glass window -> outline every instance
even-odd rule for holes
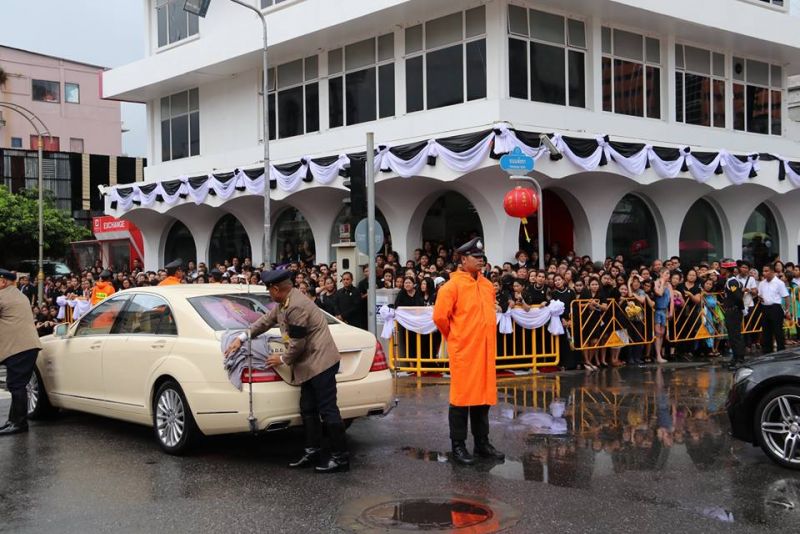
[[[184,0],[156,0],[157,33],[158,46],[162,47],[172,43],[177,42],[198,33],[199,29],[199,22],[198,17],[183,10]]]
[[[245,258],[252,258],[252,251],[249,236],[240,221],[233,214],[225,214],[215,225],[211,237],[209,247],[209,264],[214,265],[228,261],[235,257],[241,261]]]
[[[261,7],[262,9],[273,6],[273,5],[277,5],[283,2],[288,1],[286,0],[260,0]]]
[[[782,90],[783,84],[781,67],[749,59],[733,58],[733,75],[735,82],[733,86],[733,97],[734,129],[754,133],[778,135],[782,135]]]
[[[32,82],[32,99],[36,101],[54,103],[60,102],[60,84],[56,81],[35,80],[35,78]]]
[[[625,31],[603,27],[603,34],[608,41],[603,47],[602,69],[603,77],[603,110],[616,113],[641,117],[661,118],[661,97],[660,40]]]
[[[177,328],[174,316],[169,306],[165,300],[155,295],[143,294],[136,294],[126,308],[122,312],[113,333],[140,335],[177,335]]]
[[[676,120],[684,123],[704,126],[725,127],[725,100],[724,55],[687,45],[676,45]],[[721,57],[723,65],[719,65]]]
[[[128,299],[128,295],[123,295],[110,298],[102,302],[80,319],[79,324],[75,332],[75,337],[80,337],[102,335],[106,335],[110,334],[113,326]]]
[[[509,39],[509,84],[511,97],[524,98],[552,104],[585,107],[586,101],[585,46],[586,42],[585,27],[582,21],[571,19],[537,10],[529,10],[530,39],[522,40],[510,32]],[[509,5],[509,17],[512,12]]]
[[[683,265],[688,267],[695,266],[702,262],[710,262],[720,260],[722,256],[723,246],[722,231],[720,222],[716,212],[709,202],[703,199],[699,199],[691,206],[684,219],[680,233],[679,251]]]
[[[212,295],[189,298],[189,302],[202,319],[215,331],[233,330],[247,328],[254,322],[273,309],[277,305],[267,294],[259,293],[246,294]]]
[[[84,153],[84,140],[81,138],[70,138],[70,151],[77,153]]]
[[[65,85],[65,89],[64,93],[65,95],[65,102],[79,104],[80,102],[80,89],[79,84],[75,83],[71,83],[67,82]]]
[[[273,257],[278,258],[277,263],[285,265],[294,262],[304,261],[311,264],[316,261],[314,236],[307,221],[301,212],[293,207],[281,212],[274,227],[274,241],[277,253]]]
[[[452,105],[486,97],[485,7],[481,6],[465,12],[456,13],[428,21],[424,26],[424,32],[417,33],[416,27],[407,29],[406,62],[406,110],[410,112]],[[408,42],[409,35],[416,40]]]
[[[358,124],[394,115],[395,90],[394,85],[394,34],[386,34],[375,38],[371,38],[345,46],[343,58],[344,73],[341,69],[330,73],[336,77],[329,78],[329,114],[331,127]]]
[[[196,261],[197,257],[194,239],[191,233],[184,223],[176,220],[170,229],[165,242],[164,256],[168,261],[173,258],[182,258],[186,261]]]
[[[420,24],[406,29],[405,34],[405,44],[406,54],[409,54],[422,51],[423,47],[423,34],[422,25]]]
[[[508,24],[509,33],[525,37],[529,37],[528,24],[528,19],[527,10],[522,7],[514,5],[509,5],[508,12],[509,20]]]
[[[607,234],[606,255],[612,257],[619,255],[630,257],[634,264],[644,263],[648,264],[658,257],[658,237],[654,218],[649,208],[641,198],[630,194],[624,196],[615,207],[608,225]]]
[[[778,229],[776,219],[768,206],[762,203],[756,208],[747,221],[742,238],[742,256],[752,264],[760,271],[764,265],[773,261],[778,257],[780,247]]]
[[[18,137],[12,137],[11,140],[11,148],[22,148],[23,146],[22,138]]]
[[[199,96],[198,88],[161,98],[160,104],[161,116],[161,137],[162,161],[166,161],[199,155],[200,149]]]
[[[270,69],[269,73],[270,139],[275,139],[276,133],[279,138],[287,138],[319,130],[319,115],[318,64],[317,55],[279,65],[276,69]]]

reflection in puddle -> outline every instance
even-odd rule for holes
[[[488,506],[459,499],[411,499],[400,501],[382,503],[365,510],[362,516],[370,525],[380,528],[388,528],[429,531],[434,530],[447,530],[474,527],[492,519],[494,514]],[[497,527],[490,524],[486,529],[471,529],[470,532],[493,532]]]

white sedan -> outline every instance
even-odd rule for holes
[[[279,430],[302,423],[299,411],[299,388],[286,382],[289,370],[285,366],[252,373],[254,423],[250,423],[249,375],[245,369],[240,377],[244,383],[241,392],[232,384],[223,366],[221,339],[226,330],[244,329],[274,305],[264,288],[229,285],[180,285],[128,289],[101,302],[73,325],[59,325],[54,335],[41,338],[44,346],[29,385],[29,415],[33,420],[61,407],[151,426],[160,445],[168,454],[182,453],[201,435]],[[392,377],[383,351],[373,335],[327,316],[332,334],[342,358],[338,378],[338,404],[345,421],[359,417],[385,414],[393,405]],[[272,349],[285,350],[279,342]]]

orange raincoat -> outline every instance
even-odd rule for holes
[[[435,324],[447,342],[451,374],[450,405],[457,406],[495,405],[497,401],[496,380],[496,325],[495,294],[493,286],[484,276],[480,275],[475,279],[468,273],[459,271],[451,274],[450,280],[442,286],[437,295],[433,317]]]
[[[180,285],[181,283],[180,279],[174,276],[167,276],[167,277],[157,285],[161,286],[176,285]]]
[[[90,300],[91,305],[93,306],[108,297],[112,295],[116,292],[114,287],[111,283],[107,282],[101,280],[96,282],[94,287],[92,290]]]

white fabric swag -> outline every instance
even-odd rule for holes
[[[613,147],[606,136],[596,136],[597,147],[590,155],[583,157],[575,153],[561,134],[555,134],[550,137],[553,143],[572,164],[586,171],[596,171],[604,160],[608,165],[615,164],[631,177],[643,174],[649,165],[659,177],[666,179],[678,177],[685,167],[696,181],[706,184],[720,168],[732,183],[737,185],[747,182],[752,172],[760,169],[757,153],[748,154],[744,162],[725,149],[719,151],[710,163],[703,163],[684,146],[678,146],[679,156],[674,161],[662,160],[652,145],[648,144],[631,156],[624,156]],[[506,124],[499,124],[473,146],[460,152],[451,150],[434,139],[428,140],[426,145],[408,161],[391,152],[389,145],[381,145],[374,159],[375,171],[392,172],[406,178],[421,175],[432,157],[440,160],[454,172],[465,173],[475,170],[487,160],[493,150],[495,154],[506,154],[517,148],[537,160],[550,154],[544,146],[528,146]],[[169,207],[181,201],[204,204],[211,192],[225,201],[242,190],[251,195],[263,195],[266,184],[263,173],[255,178],[248,177],[246,173],[237,169],[233,177],[226,182],[209,173],[206,180],[193,187],[186,176],[178,178],[180,185],[174,193],[168,194],[160,180],[149,194],[141,189],[151,189],[153,183],[124,184],[108,188],[107,194],[112,202],[117,202],[117,211],[129,211],[136,204],[146,207],[154,206],[159,195]],[[270,178],[282,191],[293,192],[300,188],[304,179],[310,174],[314,181],[322,185],[328,185],[334,182],[342,171],[350,165],[350,158],[342,153],[329,165],[320,165],[307,156],[302,158],[297,169],[289,174],[285,174],[273,165],[270,166]],[[775,155],[794,187],[800,187],[800,175],[790,168],[789,161]],[[132,193],[126,196],[120,195],[118,189],[131,188]]]
[[[73,321],[79,319],[89,311],[91,307],[90,301],[86,300],[79,300],[77,299],[71,300],[64,296],[58,296],[55,303],[59,306],[59,310],[57,314],[57,319],[62,320],[66,318],[66,306],[73,308]]]
[[[562,335],[564,332],[560,317],[565,309],[562,301],[552,301],[546,307],[532,308],[528,311],[517,308],[510,308],[506,313],[496,313],[496,323],[501,334],[509,334],[513,332],[512,322],[526,329],[536,329],[548,324],[548,331],[554,335]],[[396,320],[403,328],[416,333],[426,335],[435,332],[437,328],[433,320],[433,307],[391,308],[385,305],[380,308],[379,313],[384,323],[381,335],[382,339],[389,339],[393,336]]]

